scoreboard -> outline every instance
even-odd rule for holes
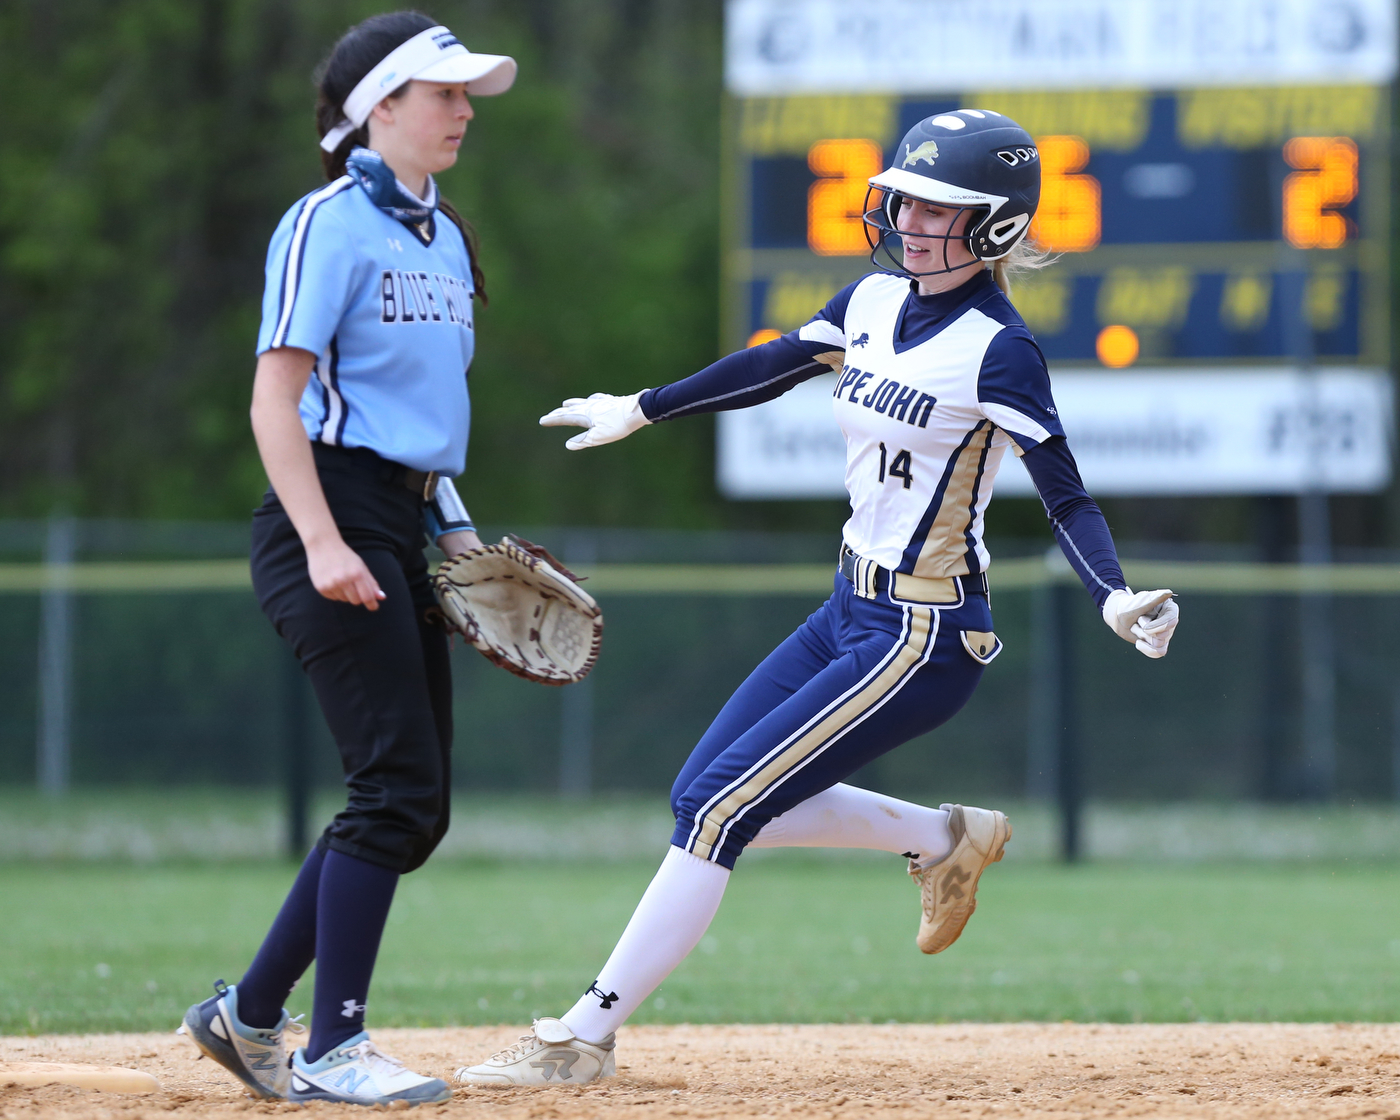
[[[1396,49],[1393,0],[822,0],[728,0],[723,188],[722,347],[729,352],[799,327],[839,288],[872,270],[862,219],[868,178],[890,165],[900,138],[917,120],[960,107],[991,109],[1012,117],[1037,139],[1043,192],[1030,237],[1057,256],[1051,267],[1014,278],[1012,298],[1051,364],[1052,375],[1150,375],[1165,394],[1175,373],[1199,375],[1174,384],[1199,398],[1204,376],[1257,375],[1280,392],[1279,372],[1321,370],[1348,377],[1358,412],[1384,412],[1361,487],[1374,490],[1388,481],[1390,329],[1391,110]],[[771,447],[811,443],[822,433],[782,437],[781,405],[773,406],[760,428]],[[761,474],[778,477],[781,463],[755,468],[753,486],[720,482],[732,496],[764,496]],[[1284,418],[1259,424],[1307,428],[1313,421]]]
[[[1050,361],[1101,363],[1107,366],[1278,363],[1298,352],[1297,323],[1306,323],[1317,359],[1378,365],[1389,363],[1388,239],[1390,206],[1389,91],[1384,86],[1314,86],[1160,90],[1001,91],[981,88],[945,95],[801,95],[737,99],[731,104],[725,345],[731,348],[799,326],[841,286],[871,270],[861,218],[868,178],[889,165],[899,138],[916,120],[962,106],[992,109],[1014,118],[1035,137],[1041,154],[1043,194],[1031,237],[1060,256],[1051,268],[1017,281],[1014,300]]]

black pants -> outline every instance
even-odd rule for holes
[[[446,633],[430,617],[435,604],[429,581],[420,520],[423,499],[402,484],[403,468],[362,449],[349,450],[313,444],[321,484],[334,519],[346,543],[363,559],[386,596],[376,611],[323,598],[311,583],[301,540],[277,497],[269,490],[253,521],[251,569],[259,604],[306,670],[342,757],[349,802],[328,827],[317,844],[401,873],[421,867],[445,834],[450,820],[451,681]]]

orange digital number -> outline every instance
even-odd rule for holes
[[[1334,249],[1343,246],[1350,234],[1349,221],[1337,211],[1355,199],[1358,191],[1358,149],[1354,141],[1346,137],[1296,137],[1286,142],[1283,148],[1284,160],[1296,170],[1285,178],[1282,195],[1283,231],[1288,243],[1298,248]]]
[[[818,255],[858,255],[869,251],[862,218],[869,179],[883,170],[883,154],[879,144],[863,139],[829,139],[812,144],[808,154],[809,167],[818,178],[808,191],[807,234],[809,246]]]
[[[1078,136],[1039,136],[1036,141],[1041,163],[1041,191],[1039,207],[1029,233],[1030,238],[1046,249],[1062,252],[1080,252],[1094,249],[1101,240],[1101,185],[1095,177],[1082,173],[1089,160],[1090,150],[1086,142]]]

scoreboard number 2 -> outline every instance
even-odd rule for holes
[[[1283,232],[1290,244],[1298,249],[1335,249],[1345,244],[1351,232],[1348,219],[1337,211],[1354,200],[1358,192],[1358,147],[1349,137],[1294,137],[1285,143],[1283,150],[1285,162],[1295,170],[1286,177],[1283,188]]]
[[[807,240],[814,253],[825,256],[862,255],[869,250],[863,223],[863,210],[869,179],[883,171],[883,153],[879,144],[865,139],[825,139],[812,145],[808,153],[808,166],[817,179],[809,188],[807,214]]]

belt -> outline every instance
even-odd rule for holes
[[[439,473],[435,471],[422,472],[411,468],[404,467],[401,481],[406,488],[420,495],[425,502],[433,500],[439,479]]]
[[[318,463],[347,465],[376,477],[379,481],[395,485],[400,485],[427,501],[431,501],[435,493],[440,475],[435,471],[421,471],[384,458],[368,448],[349,448],[312,442],[313,456]]]
[[[967,594],[989,597],[989,587],[985,573],[944,577],[919,577],[906,573],[890,571],[855,553],[843,544],[840,554],[839,570],[853,585],[858,596],[872,599],[881,592],[888,591],[893,599],[942,605],[959,603]]]

